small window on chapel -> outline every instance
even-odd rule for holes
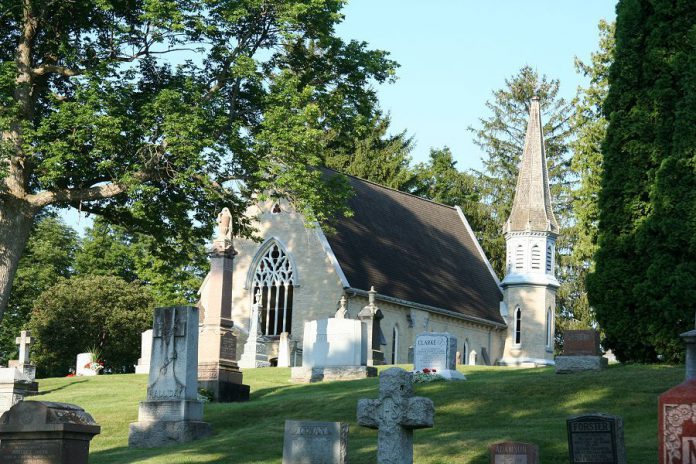
[[[521,311],[520,307],[517,307],[515,311],[515,321],[514,330],[515,344],[518,345],[521,343]]]
[[[272,209],[272,214],[278,214],[282,212],[280,205],[277,201],[273,206]]]

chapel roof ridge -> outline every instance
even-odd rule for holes
[[[325,167],[324,169],[331,171],[344,176],[353,178],[359,181],[367,183],[377,187],[407,196],[442,207],[446,208],[457,211],[456,210],[455,206],[449,205],[442,203],[436,201],[394,188],[386,186],[377,182],[362,178],[361,177],[345,173],[331,168]]]

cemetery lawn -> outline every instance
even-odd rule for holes
[[[684,375],[684,366],[613,365],[604,371],[557,376],[551,368],[531,369],[467,366],[459,367],[469,380],[461,382],[440,382],[416,385],[416,395],[432,398],[436,408],[434,429],[415,430],[414,462],[420,464],[489,463],[487,446],[495,441],[510,440],[537,443],[540,449],[540,463],[568,463],[565,421],[569,415],[601,412],[623,416],[628,463],[657,463],[657,395],[682,382]],[[115,375],[92,377],[40,379],[40,395],[31,398],[36,400],[66,402],[79,405],[89,412],[102,427],[102,432],[91,442],[90,463],[188,463],[279,464],[282,456],[284,419],[342,421],[350,423],[349,446],[349,463],[354,464],[373,464],[376,460],[377,432],[356,425],[356,407],[358,398],[378,398],[378,380],[373,379],[305,385],[289,384],[290,369],[281,368],[245,370],[244,381],[251,386],[251,402],[231,404],[205,404],[205,420],[212,424],[215,434],[210,438],[173,447],[147,450],[134,450],[127,447],[128,424],[137,420],[138,402],[145,398],[147,375]]]

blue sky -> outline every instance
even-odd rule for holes
[[[487,116],[485,102],[491,98],[491,92],[504,86],[505,79],[513,75],[527,63],[540,73],[560,80],[562,97],[573,98],[578,86],[586,83],[574,70],[574,57],[587,60],[597,48],[598,38],[597,25],[600,19],[615,20],[615,0],[436,0],[432,1],[400,0],[351,0],[344,9],[345,20],[338,28],[339,35],[346,39],[365,40],[373,48],[389,51],[392,59],[400,63],[397,83],[378,86],[380,105],[392,116],[392,133],[405,129],[416,138],[417,145],[412,155],[415,162],[427,160],[430,147],[450,146],[460,169],[480,167],[481,152],[473,143],[468,127],[477,124],[479,118]]]

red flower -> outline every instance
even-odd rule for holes
[[[423,373],[428,374],[432,371],[428,368],[424,368],[423,371]]]
[[[75,374],[73,373],[69,373],[71,374],[66,375],[66,377],[75,377]]]
[[[430,371],[433,373],[437,372],[435,368],[434,368]]]

